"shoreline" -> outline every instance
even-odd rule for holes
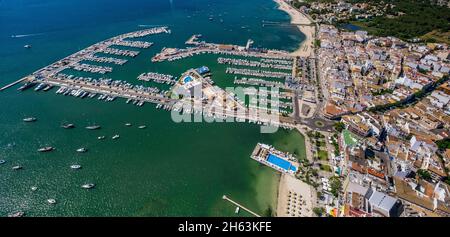
[[[288,217],[292,215],[292,210],[290,214],[287,213],[288,206],[291,211],[292,209],[292,203],[289,202],[290,196],[294,193],[301,195],[300,202],[303,204],[301,214],[297,212],[296,215],[309,217],[313,216],[312,210],[314,201],[314,193],[312,187],[302,181],[282,173],[278,184],[276,212],[276,217]],[[301,42],[296,50],[291,53],[292,56],[308,57],[314,53],[313,43],[315,31],[315,26],[298,26],[296,27],[305,35],[305,39]],[[274,0],[278,5],[278,9],[287,13],[291,19],[291,24],[311,24],[313,23],[309,17],[290,6],[285,0]],[[307,159],[309,160],[313,157],[310,151],[310,145],[304,129],[298,128],[298,132],[304,137],[305,150]]]
[[[305,40],[300,43],[298,49],[291,53],[294,56],[309,57],[313,52],[313,45],[314,35],[315,31],[314,26],[296,26],[305,36]],[[285,12],[290,16],[291,20],[291,24],[312,24],[313,22],[303,13],[295,9],[291,6],[284,0],[274,0],[278,5],[278,9]]]
[[[313,208],[313,194],[312,187],[302,181],[295,178],[289,175],[282,174],[280,180],[279,188],[278,193],[278,200],[276,212],[276,217],[313,217],[312,206]]]

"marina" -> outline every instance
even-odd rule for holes
[[[207,54],[213,54],[228,55],[248,57],[261,58],[281,60],[292,60],[293,58],[288,52],[280,50],[256,49],[250,48],[251,44],[247,44],[246,46],[231,45],[225,44],[218,44],[202,42],[198,42],[199,36],[195,35],[186,42],[189,45],[193,45],[196,47],[190,47],[185,49],[169,48],[165,48],[158,54],[152,58],[152,62],[174,61],[194,56],[194,55]]]
[[[276,81],[269,81],[259,78],[251,78],[243,77],[239,79],[237,78],[239,77],[235,77],[234,82],[235,84],[240,85],[250,85],[254,86],[273,87],[285,89],[289,89],[284,85],[284,83]]]
[[[263,62],[244,59],[229,58],[225,58],[219,57],[216,61],[220,64],[225,64],[237,66],[257,67],[264,68],[268,68],[284,70],[292,70],[292,63],[290,64],[280,64]]]
[[[123,65],[129,61],[125,59],[121,59],[110,57],[101,57],[93,55],[92,55],[84,57],[84,60],[89,61],[91,61],[99,63],[110,63],[118,65]]]
[[[256,115],[246,119],[245,113],[239,114],[237,119],[251,124],[226,123],[176,124],[170,120],[170,110],[180,109],[185,114],[203,114],[207,117],[216,118],[236,117],[231,110],[208,110],[219,107],[209,104],[199,111],[192,107],[174,107],[179,100],[166,99],[172,88],[165,85],[154,85],[153,80],[147,83],[137,81],[136,77],[145,71],[169,75],[179,76],[191,68],[207,65],[211,70],[210,80],[220,87],[232,85],[233,80],[223,76],[224,69],[217,65],[216,57],[210,61],[195,57],[171,64],[161,63],[150,64],[150,59],[164,47],[180,47],[192,33],[201,32],[209,39],[219,42],[233,42],[241,32],[255,29],[251,22],[246,23],[246,29],[241,31],[239,27],[217,39],[211,27],[191,23],[198,20],[193,12],[189,12],[191,28],[180,25],[162,15],[157,17],[147,14],[146,18],[135,21],[110,21],[99,12],[104,19],[95,24],[80,24],[79,31],[65,32],[63,22],[54,23],[62,30],[55,34],[46,34],[46,38],[30,38],[28,43],[34,45],[32,50],[23,50],[24,42],[18,42],[18,48],[28,54],[30,60],[5,59],[7,63],[13,60],[27,67],[19,73],[7,73],[4,84],[67,55],[74,55],[75,51],[87,46],[83,51],[86,55],[77,63],[114,68],[106,76],[101,74],[74,70],[68,66],[73,58],[56,63],[24,80],[20,83],[30,82],[24,93],[17,93],[14,88],[1,93],[3,102],[17,104],[17,110],[8,107],[0,118],[7,137],[15,137],[1,144],[0,157],[8,161],[1,174],[12,183],[0,188],[2,193],[12,194],[4,197],[7,202],[0,205],[0,216],[22,211],[28,216],[103,216],[107,215],[126,216],[168,216],[177,214],[195,216],[230,216],[237,211],[225,202],[212,209],[218,194],[227,193],[256,213],[264,213],[271,194],[255,197],[251,194],[261,189],[253,185],[261,172],[271,178],[273,174],[246,158],[255,141],[269,142],[281,136],[259,135],[259,125],[268,124]],[[151,26],[166,24],[176,30],[175,37],[162,35],[153,38],[136,34],[136,40],[156,43],[147,49],[127,46],[120,42],[109,46],[120,50],[141,51],[136,57],[105,55],[99,50],[88,45],[123,32],[134,31],[139,24]],[[202,163],[201,169],[223,159],[229,148],[208,144],[206,136],[211,131],[224,135],[223,141],[231,146],[239,145],[244,148],[229,153],[231,162],[251,168],[233,173],[240,185],[219,186],[226,178],[214,171],[209,181],[196,180],[199,168],[184,169],[186,161],[178,161],[179,157],[189,157],[189,163]],[[197,142],[207,145],[204,155],[188,146],[182,149],[172,149],[179,144],[176,137],[192,140],[195,133]],[[251,38],[258,42],[258,47],[277,48],[280,42],[268,43],[258,34],[249,33],[244,39]],[[210,185],[212,194],[200,202],[189,194]],[[44,155],[34,152],[38,147],[49,145],[58,148],[54,152]],[[228,55],[223,47],[224,57],[247,54],[245,45]],[[183,170],[186,182],[192,183],[188,191],[174,174],[179,174]],[[21,123],[21,118],[32,115],[40,120],[34,124]],[[87,183],[99,184],[94,190],[85,192],[80,186]],[[172,202],[186,201],[176,208],[164,205],[164,200]],[[19,172],[11,172],[11,165],[22,164],[25,170]],[[81,145],[90,149],[86,154],[74,153]],[[54,198],[59,202],[53,207],[45,204],[48,198]],[[167,171],[169,162],[180,162],[180,166]],[[49,186],[50,182],[65,191],[52,192]],[[282,36],[283,48],[288,50],[292,45]],[[81,164],[83,169],[77,172],[69,166]],[[66,130],[61,126],[74,124],[77,128]],[[248,60],[262,62],[271,59],[266,57]],[[120,134],[121,138],[116,141],[111,141],[113,134]],[[101,129],[84,129],[89,126],[101,125]],[[56,93],[42,93],[51,86]],[[214,22],[218,23],[221,17],[214,13]],[[213,152],[218,153],[217,157],[204,158]],[[249,214],[239,207],[239,216]],[[224,15],[224,26],[232,22]],[[31,194],[30,189],[34,185],[40,188]],[[24,143],[30,144],[31,152],[23,147]],[[222,6],[211,3],[218,12]],[[245,142],[235,141],[236,136],[242,137]],[[32,32],[26,29],[18,29],[19,33]],[[117,190],[117,195],[110,195],[110,189]],[[230,165],[218,163],[225,169],[229,169]],[[129,197],[129,192],[135,194],[132,202]],[[129,14],[131,20],[134,16],[122,10],[120,14]],[[132,41],[133,36],[121,41]],[[107,20],[112,26],[104,26]],[[129,129],[126,123],[134,124]],[[261,56],[266,52],[260,48]],[[286,120],[290,128],[294,125]],[[39,93],[33,93],[37,86]],[[120,181],[111,177],[121,177]],[[11,131],[18,133],[12,136]],[[28,206],[20,205],[26,202]]]
[[[71,65],[71,68],[75,70],[80,71],[94,73],[106,74],[112,72],[113,70],[113,68],[112,67],[102,66],[98,66],[86,64],[84,64],[75,63]]]
[[[160,109],[180,111],[184,114],[193,114],[200,113],[207,117],[222,118],[234,118],[239,121],[246,121],[264,125],[269,125],[288,127],[293,125],[293,121],[286,117],[279,121],[266,115],[268,111],[277,114],[289,114],[286,110],[293,107],[285,102],[268,101],[263,103],[269,103],[281,107],[279,111],[265,108],[260,106],[250,106],[246,108],[241,105],[241,109],[223,107],[219,110],[218,105],[207,104],[200,105],[201,111],[188,108],[192,105],[174,106],[179,100],[167,97],[167,91],[162,91],[156,87],[146,87],[142,85],[134,85],[124,81],[107,78],[98,78],[75,76],[62,72],[66,69],[71,68],[78,71],[103,74],[112,73],[113,67],[93,65],[81,63],[84,59],[100,62],[110,62],[120,64],[126,63],[118,59],[93,56],[98,52],[135,57],[140,53],[136,51],[126,50],[109,47],[113,45],[142,48],[151,47],[152,43],[146,43],[142,41],[126,41],[127,38],[138,38],[152,34],[171,33],[167,27],[159,27],[153,29],[134,32],[122,35],[100,42],[36,72],[27,77],[24,90],[37,84],[36,91],[50,87],[59,87],[55,94],[68,95],[81,98],[93,98],[97,96],[98,100],[111,102],[120,97],[126,99],[126,103],[141,107],[147,102],[156,104],[156,108]],[[261,61],[229,58],[218,58],[218,63],[261,68],[288,70],[291,66],[292,57],[286,52],[278,50],[266,50],[250,48],[254,41],[249,40],[245,47],[240,46],[212,44],[204,42],[198,42],[200,35],[194,35],[185,43],[197,45],[197,49],[206,52],[210,51],[214,53],[238,55],[256,58],[260,58]],[[225,73],[230,74],[268,78],[274,78],[283,79],[291,75],[287,72],[227,67]],[[154,72],[147,72],[138,76],[139,81],[151,81],[175,86],[177,79],[171,75]],[[235,84],[278,87],[286,89],[281,82],[264,80],[259,78],[245,78],[239,79],[235,78]],[[195,73],[205,82],[212,86],[215,82],[211,79],[209,67],[200,67]],[[173,55],[179,55],[183,50],[176,50],[171,54],[164,54],[172,50],[164,48],[162,52],[154,57],[152,61],[156,62],[166,60],[170,60]],[[193,50],[192,47],[185,50]],[[240,100],[237,104],[243,104]]]
[[[173,77],[175,76],[163,74],[152,72],[147,72],[149,73],[144,73],[139,76],[138,79],[138,80],[143,81],[153,81],[159,83],[164,83],[170,85],[174,85],[176,82],[176,78]]]
[[[102,53],[114,55],[118,56],[122,56],[133,57],[133,58],[139,55],[140,53],[139,51],[127,50],[118,49],[114,48],[106,48],[99,52],[101,52]]]
[[[145,49],[146,49],[152,46],[153,44],[153,43],[138,41],[127,41],[123,40],[121,41],[115,42],[114,45],[130,47]]]
[[[239,68],[234,68],[230,67],[226,69],[226,73],[230,74],[234,74],[248,76],[259,77],[274,78],[283,79],[287,77],[291,76],[291,73],[271,71],[258,70]]]

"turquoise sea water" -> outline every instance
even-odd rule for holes
[[[0,159],[7,160],[6,164],[0,166],[0,217],[20,210],[31,216],[234,216],[234,208],[220,198],[225,194],[261,214],[270,206],[274,209],[276,195],[277,175],[271,169],[261,166],[248,157],[257,142],[267,142],[285,150],[304,155],[302,144],[303,139],[298,133],[282,131],[275,134],[260,134],[257,125],[237,123],[173,123],[169,112],[158,110],[148,104],[141,108],[125,104],[124,99],[111,103],[55,95],[54,91],[37,93],[31,90],[21,93],[13,88],[0,93]],[[216,64],[216,56],[204,55],[170,63],[152,64],[149,59],[163,47],[185,47],[184,43],[192,34],[203,34],[206,41],[239,44],[244,45],[249,37],[255,41],[255,46],[294,50],[304,36],[294,28],[262,27],[261,21],[289,21],[288,15],[276,9],[276,4],[270,0],[130,0],[126,1],[112,0],[2,0],[0,4],[0,84],[6,84],[94,43],[119,34],[142,29],[138,25],[168,25],[173,34],[152,36],[145,39],[156,44],[150,49],[141,51],[141,55],[124,66],[114,66],[114,72],[107,77],[139,84],[135,77],[144,72],[155,71],[178,76],[189,68],[205,65],[211,68],[214,79],[220,87],[232,85],[232,79],[224,74],[225,66]],[[37,154],[36,149],[48,145],[56,147],[56,151],[48,154]],[[22,118],[33,115],[39,119],[35,124],[24,124]],[[87,191],[79,187],[88,181],[98,185],[95,189]],[[103,126],[99,131],[87,131],[83,127],[94,123]],[[65,122],[75,123],[77,128],[70,130],[61,129],[60,125]],[[69,166],[76,163],[84,167],[78,171],[71,171]],[[90,151],[81,155],[74,151],[80,147],[86,147]],[[22,165],[25,169],[15,172],[10,169],[15,165]],[[58,202],[54,207],[45,202],[54,197]],[[136,127],[144,123],[149,127],[142,131]],[[121,138],[114,141],[109,138],[115,134],[120,134]],[[105,141],[97,141],[97,136],[108,136]],[[40,188],[35,192],[30,191],[31,185]],[[32,49],[22,48],[26,44],[33,45]],[[124,127],[127,122],[133,123],[134,127]]]

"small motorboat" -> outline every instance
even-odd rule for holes
[[[38,152],[42,152],[42,153],[46,152],[50,152],[54,150],[54,148],[52,147],[45,147],[38,149]]]
[[[87,149],[85,148],[80,148],[76,150],[78,153],[83,153],[87,152]]]
[[[24,118],[23,121],[26,122],[33,122],[37,121],[37,119],[33,117],[27,117],[29,118]]]
[[[8,217],[22,217],[26,214],[24,212],[20,211],[18,212],[16,212],[8,215]]]
[[[82,168],[81,165],[71,165],[70,168],[74,170],[77,170]]]
[[[101,126],[95,125],[93,126],[87,126],[86,129],[91,130],[97,130],[101,128]]]
[[[31,47],[33,46],[26,44],[28,45],[24,45],[24,48],[29,49],[33,48]]]
[[[15,170],[19,170],[23,169],[23,167],[19,165],[15,166],[13,166],[12,169]]]
[[[100,136],[96,139],[101,140],[103,140],[107,137],[104,136]]]
[[[37,191],[38,189],[38,187],[34,186],[32,186],[31,189],[33,191]]]
[[[129,127],[133,125],[131,123],[127,123],[126,122],[125,126]]]
[[[4,160],[0,160],[0,165],[5,164],[7,162]]]
[[[119,135],[115,135],[111,138],[114,140],[119,139],[121,137]]]
[[[143,125],[138,127],[139,129],[143,129],[147,128],[147,126]]]
[[[48,203],[53,205],[57,203],[58,202],[54,199],[48,199],[47,201]]]
[[[85,184],[81,186],[83,189],[91,189],[95,187],[95,184],[89,183],[87,184]]]
[[[73,124],[65,124],[61,126],[65,129],[70,129],[75,128],[75,125]]]

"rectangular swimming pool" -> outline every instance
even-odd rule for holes
[[[291,170],[295,172],[297,171],[297,168],[290,163],[290,162],[283,159],[275,155],[271,154],[270,154],[267,159],[267,163],[268,162],[283,169],[287,171],[291,171]]]

